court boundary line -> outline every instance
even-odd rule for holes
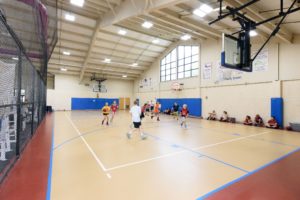
[[[111,179],[111,176],[108,172],[107,174],[107,170],[106,168],[102,162],[91,147],[80,132],[71,119],[66,113],[64,113],[66,118],[68,119],[71,125],[79,136],[90,152],[96,161],[96,162],[101,168],[108,178]]]
[[[269,166],[270,166],[279,161],[299,151],[300,151],[300,147],[298,147],[298,148],[276,159],[254,170],[244,175],[229,182],[228,182],[221,186],[197,198],[196,200],[204,200],[209,197],[216,193],[221,191],[230,186],[248,177],[249,176],[254,174],[264,169]]]
[[[118,169],[136,165],[151,161],[156,160],[162,158],[168,157],[182,153],[187,152],[190,150],[191,151],[198,154],[198,156],[204,156],[213,160],[217,161],[217,160],[209,156],[203,154],[199,152],[195,152],[196,150],[201,149],[208,148],[222,144],[233,142],[240,140],[246,139],[250,137],[254,137],[258,135],[261,135],[266,134],[271,132],[270,131],[261,133],[257,134],[254,134],[242,137],[231,139],[224,141],[212,144],[205,145],[198,147],[197,147],[190,149],[185,147],[186,148],[181,148],[184,146],[182,146],[168,141],[164,141],[166,142],[171,146],[176,146],[179,148],[185,149],[183,150],[159,156],[138,161],[127,163],[120,165],[115,166],[110,168],[107,168],[107,171],[110,171]],[[249,172],[247,171],[237,167],[235,167],[235,168],[247,173]],[[164,140],[162,139],[151,135],[147,133],[147,135],[149,135],[153,137],[154,138],[158,138],[162,141]],[[228,163],[226,163],[227,165],[232,167],[232,165]],[[222,162],[220,161],[218,160],[218,162]],[[224,161],[223,164],[225,164]]]
[[[53,113],[52,124],[52,131],[51,144],[49,165],[48,174],[47,187],[46,196],[46,200],[50,200],[51,198],[52,182],[53,165],[53,157],[54,147],[53,149],[54,145],[54,134],[55,120],[55,116]]]

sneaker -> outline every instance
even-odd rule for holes
[[[128,131],[127,136],[128,137],[126,138],[131,139],[131,135]]]
[[[141,135],[141,139],[143,140],[147,139],[147,136],[145,135]]]
[[[157,121],[160,121],[159,117],[158,119],[157,117]]]
[[[151,116],[151,119],[153,119],[153,116]]]

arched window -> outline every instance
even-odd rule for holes
[[[178,47],[174,49],[160,61],[160,78],[161,82],[186,78],[197,76],[198,76],[199,72],[199,46],[178,46]]]

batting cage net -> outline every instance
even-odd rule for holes
[[[42,121],[46,113],[46,100],[47,64],[53,50],[57,41],[57,1],[51,0],[51,6],[47,4],[47,0],[1,0],[0,3],[0,183],[2,182],[30,139],[31,139],[37,128]]]

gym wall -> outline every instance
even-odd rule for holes
[[[79,77],[75,76],[65,75],[55,75],[55,86],[54,90],[50,89],[47,90],[47,104],[52,106],[54,110],[71,110],[71,102],[72,98],[97,98],[97,93],[93,92],[92,85],[89,79],[84,79],[83,84],[79,84]],[[132,102],[133,96],[133,81],[129,81],[112,79],[110,80],[106,80],[104,83],[108,91],[107,93],[99,93],[98,92],[100,98],[111,98],[130,97]],[[85,86],[84,83],[89,83],[89,86]]]
[[[136,80],[134,84],[134,89],[135,97],[140,99],[141,103],[150,99],[161,98],[202,98],[202,113],[205,118],[208,112],[214,109],[220,115],[223,110],[228,111],[230,116],[234,117],[241,122],[246,115],[254,115],[260,113],[265,120],[269,119],[271,112],[271,98],[278,97],[282,97],[284,102],[284,125],[286,126],[290,122],[300,122],[300,106],[300,72],[300,59],[299,55],[300,49],[300,34],[294,37],[293,44],[285,44],[274,42],[267,45],[266,49],[268,53],[268,66],[266,71],[247,73],[242,73],[240,79],[220,81],[217,76],[217,64],[220,59],[221,41],[209,40],[200,43],[200,72],[198,77],[186,79],[178,80],[176,82],[184,83],[184,90],[180,92],[173,92],[170,88],[173,81],[159,83],[160,69],[159,62],[173,47],[169,49],[154,62],[151,68],[140,77],[150,77],[157,80],[155,86],[151,88],[139,88],[139,84],[140,80]],[[212,63],[212,78],[209,80],[204,80],[202,76],[202,69],[205,63]],[[252,49],[255,50],[260,46],[254,44]],[[257,43],[261,43],[260,38]]]

